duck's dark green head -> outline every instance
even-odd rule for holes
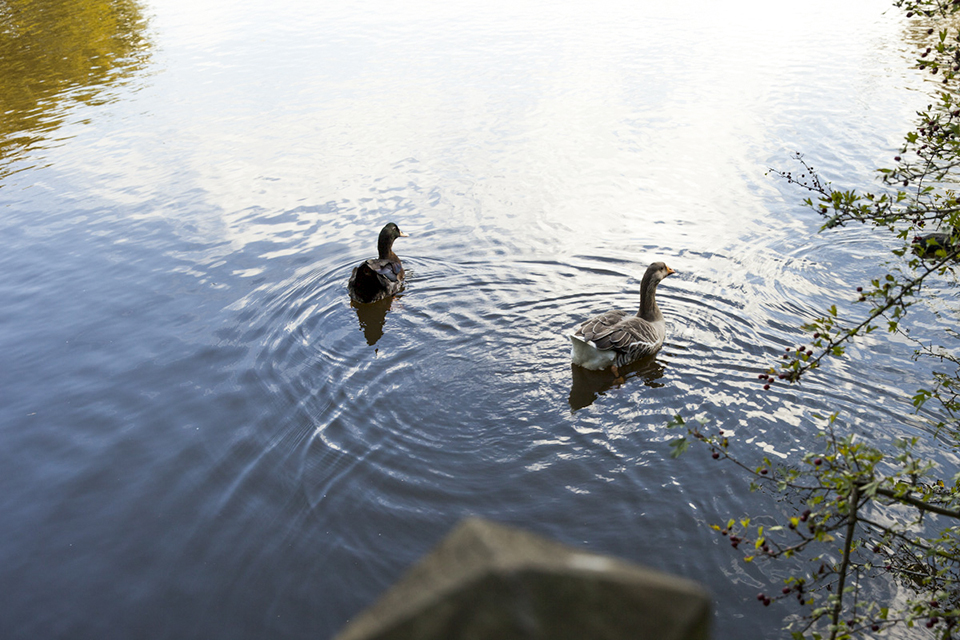
[[[384,226],[379,235],[378,244],[378,252],[380,258],[385,258],[391,253],[393,243],[397,237],[408,237],[408,235],[400,230],[397,224],[390,222]]]
[[[408,237],[408,235],[400,230],[397,224],[391,222],[386,224],[381,231],[381,238],[386,234],[390,236],[394,239],[398,237]]]

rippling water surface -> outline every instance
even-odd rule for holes
[[[777,638],[785,607],[758,607],[756,588],[783,568],[744,565],[704,525],[745,513],[791,508],[748,491],[744,478],[698,450],[671,461],[665,422],[676,412],[704,415],[747,442],[746,455],[796,456],[816,440],[815,406],[841,410],[845,426],[878,443],[892,439],[924,372],[910,360],[910,346],[879,336],[802,386],[762,393],[755,376],[778,352],[805,339],[797,327],[869,279],[887,247],[863,228],[816,236],[819,220],[797,204],[803,196],[765,173],[770,166],[789,169],[796,150],[839,185],[865,184],[891,156],[925,99],[907,24],[883,0],[840,3],[599,2],[370,2],[76,1],[95,28],[68,29],[48,2],[10,1],[1,12],[5,93],[0,170],[0,520],[0,630],[5,638],[329,638],[467,514],[480,515],[705,582],[715,596],[717,638]],[[669,331],[665,348],[617,387],[610,376],[571,369],[565,331],[591,313],[638,306],[642,270],[657,259],[677,270],[658,290]],[[377,231],[389,220],[411,235],[395,245],[409,272],[405,294],[370,308],[352,308],[345,287],[352,266],[375,253]],[[58,35],[32,44],[33,57],[9,55],[39,31]]]

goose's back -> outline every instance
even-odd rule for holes
[[[622,366],[643,357],[657,352],[662,346],[665,336],[665,322],[661,319],[652,322],[616,309],[587,320],[579,327],[575,335],[592,344],[597,350],[616,352],[616,365]]]

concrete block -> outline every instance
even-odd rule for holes
[[[711,598],[699,584],[609,557],[581,551],[535,535],[472,517],[463,522],[375,603],[344,628],[334,640],[513,640],[568,639],[585,640],[708,640]]]

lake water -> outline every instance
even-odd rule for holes
[[[913,64],[917,34],[888,2],[545,2],[308,2],[77,0],[68,15],[49,1],[4,3],[1,19],[0,299],[0,634],[5,638],[328,638],[467,515],[478,515],[704,582],[715,596],[715,638],[777,638],[789,605],[761,606],[754,598],[789,567],[747,564],[706,525],[737,516],[795,508],[748,491],[746,478],[699,447],[673,461],[665,422],[679,410],[735,432],[748,462],[765,453],[787,462],[818,442],[815,409],[841,410],[841,424],[879,446],[923,423],[910,417],[909,398],[928,373],[904,341],[877,335],[800,386],[762,391],[756,376],[786,347],[806,341],[798,326],[835,302],[848,314],[855,287],[873,277],[890,244],[863,228],[816,235],[820,220],[799,204],[803,194],[766,173],[769,167],[791,170],[795,150],[838,185],[870,185],[877,167],[888,165],[928,91]],[[641,273],[657,259],[677,270],[658,290],[669,333],[663,351],[622,383],[570,369],[567,329],[599,310],[638,307]],[[352,267],[376,252],[376,232],[389,220],[411,235],[395,244],[409,274],[405,294],[369,310],[352,308],[345,287]],[[936,313],[918,309],[919,331],[939,332]]]

